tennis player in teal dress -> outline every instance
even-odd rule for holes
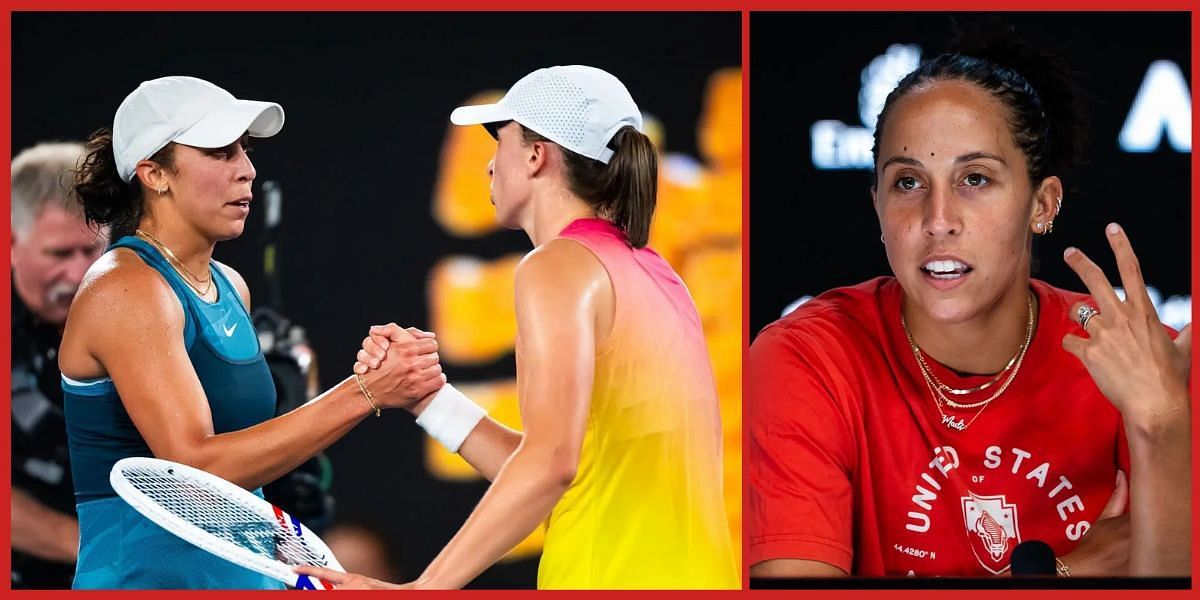
[[[63,384],[75,488],[80,522],[81,547],[74,587],[80,589],[143,588],[176,589],[215,588],[252,589],[280,589],[282,584],[198,549],[141,516],[114,493],[109,481],[109,472],[116,461],[129,456],[153,456],[125,410],[110,377],[81,382],[63,376]],[[108,249],[127,248],[164,278],[184,308],[184,346],[209,402],[215,434],[238,431],[270,419],[275,412],[276,390],[248,314],[236,290],[218,267],[211,270],[218,293],[218,301],[208,304],[195,295],[163,255],[148,242],[136,236],[126,236]]]
[[[278,104],[241,100],[209,82],[189,77],[166,77],[142,83],[118,108],[112,130],[100,130],[88,141],[88,153],[73,186],[89,222],[109,228],[115,242],[89,271],[72,306],[59,354],[81,539],[74,587],[78,589],[277,589],[280,584],[189,545],[141,516],[116,496],[107,479],[113,463],[128,456],[152,456],[197,467],[252,491],[288,472],[351,430],[362,418],[435,392],[444,384],[433,339],[421,331],[394,349],[395,368],[356,381],[352,376],[296,410],[274,418],[275,389],[249,315],[250,300],[247,285],[237,272],[211,259],[215,243],[241,235],[250,208],[255,170],[247,154],[249,137],[270,137],[282,128],[284,113]]]

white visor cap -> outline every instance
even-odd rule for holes
[[[172,142],[203,148],[219,148],[231,144],[244,134],[260,138],[271,137],[280,131],[284,122],[284,110],[276,103],[237,99],[227,91],[205,80],[184,76],[169,76],[143,82],[123,100],[114,118],[113,129],[113,146],[118,173],[124,181],[132,181],[138,162],[148,158]]]
[[[450,119],[455,125],[471,125],[515,121],[567,149],[578,154],[608,164],[613,154],[608,144],[616,133],[625,126],[631,126],[641,132],[643,124],[641,113],[625,86],[614,76],[598,68],[579,65],[568,65],[538,69],[516,82],[496,104],[459,107],[452,112]]]

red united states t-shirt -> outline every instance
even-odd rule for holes
[[[751,347],[745,373],[749,443],[748,565],[779,557],[826,561],[854,575],[983,576],[1007,572],[1013,548],[1025,539],[1046,541],[1060,556],[1071,551],[1096,520],[1114,490],[1117,469],[1129,470],[1128,452],[1119,413],[1098,390],[1079,360],[1060,347],[1064,334],[1082,332],[1067,311],[1086,296],[1058,289],[1036,280],[1031,286],[1038,299],[1038,326],[1019,372],[1012,384],[963,431],[946,428],[899,323],[901,290],[894,278],[878,278],[859,285],[829,291],[764,329]],[[977,386],[991,377],[961,377],[926,356],[926,362],[940,380],[957,389]],[[970,422],[979,410],[944,408],[947,415]],[[989,397],[995,386],[968,398]]]

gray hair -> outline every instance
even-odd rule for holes
[[[27,230],[48,203],[55,202],[62,208],[82,215],[82,208],[73,191],[73,176],[85,154],[84,146],[78,143],[58,142],[44,142],[24,150],[13,158],[11,165],[11,231],[14,236]]]

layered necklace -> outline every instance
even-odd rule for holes
[[[165,257],[175,270],[182,275],[185,282],[202,297],[206,297],[208,293],[212,288],[212,277],[211,270],[207,279],[202,279],[193,274],[174,254],[168,247],[151,234],[140,229],[135,230],[136,235],[150,243]]]
[[[902,311],[900,320],[908,342],[924,379],[933,396],[944,426],[952,430],[962,431],[969,427],[982,413],[990,403],[1002,395],[1016,378],[1032,339],[1034,319],[1033,297],[1031,292],[1027,298],[1027,323],[1024,341],[1003,369],[987,382],[970,388],[961,389],[952,387],[939,380],[924,359],[924,354],[914,340]],[[1002,381],[998,389],[986,399],[971,403],[958,402],[945,395],[962,396],[983,391]],[[956,419],[951,415],[947,415],[944,406],[956,409],[967,409],[978,408],[979,410],[969,422],[961,418]]]

